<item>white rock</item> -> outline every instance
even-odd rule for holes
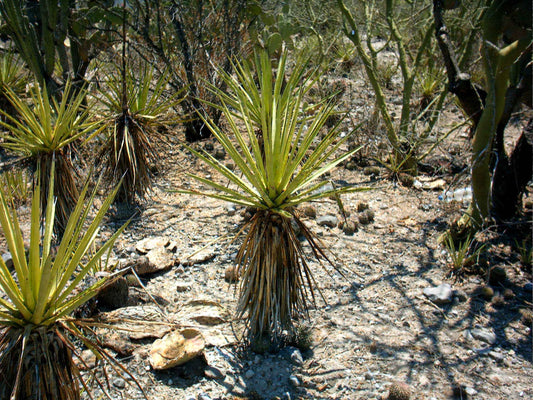
[[[184,330],[171,332],[161,339],[156,340],[152,345],[150,352],[150,363],[153,369],[158,370],[168,369],[186,362],[198,356],[203,352],[205,345],[205,341],[202,335],[198,330],[192,329],[182,329]]]

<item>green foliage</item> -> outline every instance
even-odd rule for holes
[[[0,93],[3,97],[5,89],[10,89],[16,93],[24,92],[27,81],[24,77],[22,64],[18,57],[12,52],[5,52],[0,57]]]
[[[458,241],[454,240],[453,235],[448,233],[444,237],[444,241],[443,243],[446,248],[451,259],[451,268],[453,273],[457,274],[463,272],[463,269],[470,267],[478,262],[485,247],[485,245],[478,245],[472,236],[467,236],[464,240]]]
[[[253,342],[276,340],[284,329],[292,329],[292,318],[307,310],[307,287],[314,300],[313,280],[302,245],[296,236],[293,224],[298,225],[317,257],[328,260],[311,233],[294,213],[294,207],[305,202],[331,196],[336,189],[323,190],[326,181],[316,183],[317,179],[351,156],[356,150],[337,156],[348,137],[340,138],[339,124],[322,135],[322,129],[333,109],[333,104],[320,104],[314,115],[307,117],[302,116],[303,95],[306,91],[306,80],[297,66],[294,72],[295,76],[287,79],[286,65],[287,53],[282,53],[274,74],[268,51],[261,51],[255,58],[254,71],[241,63],[236,63],[236,79],[223,75],[232,94],[218,93],[230,132],[226,133],[210,119],[204,117],[204,121],[236,165],[234,172],[212,156],[191,149],[197,156],[230,181],[229,186],[191,174],[187,174],[215,191],[180,190],[184,193],[199,194],[252,207],[258,210],[249,223],[248,231],[237,257],[241,281],[238,314],[247,318],[247,336]],[[244,122],[244,134],[237,123],[236,117]],[[344,188],[336,192],[354,191],[356,188]],[[232,112],[226,101],[238,108]]]
[[[6,200],[9,204],[22,204],[29,200],[31,192],[27,171],[13,169],[3,172],[0,176],[0,184],[4,189],[4,193]]]
[[[533,251],[531,241],[531,237],[525,239],[521,242],[515,241],[515,246],[518,252],[520,261],[521,264],[526,267],[531,267],[533,260]]]
[[[85,90],[79,90],[76,94],[72,94],[72,86],[68,81],[62,98],[60,102],[54,98],[50,99],[46,90],[34,85],[30,90],[30,104],[8,88],[6,94],[14,108],[16,116],[9,115],[0,110],[6,122],[0,120],[0,124],[10,132],[3,135],[3,147],[30,160],[35,170],[39,166],[42,172],[41,179],[47,179],[51,169],[52,160],[56,158],[55,179],[58,183],[55,187],[58,205],[56,217],[57,227],[61,230],[68,220],[68,216],[75,205],[78,195],[74,173],[74,168],[70,155],[70,147],[75,141],[83,139],[101,129],[98,122],[91,122],[89,112],[91,107],[82,107],[85,97]],[[45,205],[47,195],[44,189],[41,201]],[[46,188],[45,182],[40,182],[41,187]]]
[[[98,54],[97,47],[101,48],[105,46],[105,41],[109,39],[109,29],[98,28],[109,28],[112,23],[116,21],[117,10],[112,7],[103,6],[100,2],[90,1],[83,4],[76,2],[45,0],[33,3],[28,3],[22,0],[5,0],[0,3],[0,14],[5,22],[1,29],[13,42],[18,52],[41,86],[47,86],[48,94],[56,96],[65,82],[70,78],[75,82],[83,81],[91,60]]]
[[[420,114],[422,110],[413,110],[412,103],[416,78],[424,68],[423,61],[430,57],[432,35],[434,28],[431,18],[431,9],[420,2],[403,3],[393,0],[386,0],[381,8],[373,1],[365,1],[358,5],[364,20],[356,19],[343,0],[336,1],[344,18],[344,34],[353,43],[362,62],[367,77],[376,97],[376,108],[381,115],[389,144],[392,149],[395,165],[401,165],[402,172],[417,173],[417,151],[436,123],[438,113],[443,105],[442,101],[435,102],[432,111],[433,117],[424,128],[425,132],[419,136],[420,127],[416,125],[420,118],[412,115],[414,111]],[[397,124],[392,115],[392,110],[386,100],[386,90],[391,89],[390,82],[397,70],[401,75],[401,111]],[[396,49],[393,59],[385,62],[378,57],[391,45]],[[385,38],[385,42],[377,46],[372,39],[377,36]],[[362,34],[363,28],[366,32],[366,44]]]
[[[35,184],[32,202],[29,249],[26,253],[19,220],[15,211],[9,208],[4,190],[0,187],[0,221],[9,250],[13,258],[14,272],[10,271],[4,262],[0,259],[0,287],[5,294],[0,300],[0,398],[25,399],[79,399],[78,380],[82,380],[80,373],[73,363],[72,356],[75,348],[68,336],[72,335],[85,344],[92,343],[82,334],[83,324],[69,317],[73,311],[95,295],[106,279],[102,278],[83,290],[79,289],[84,279],[101,257],[107,253],[126,226],[122,226],[96,253],[86,257],[99,231],[99,227],[119,188],[114,189],[103,202],[91,222],[89,216],[96,191],[88,196],[88,182],[84,187],[65,228],[65,235],[54,252],[52,246],[55,206],[53,195],[55,164],[52,163],[51,173],[45,180],[49,181],[46,209],[42,215],[40,206],[41,188],[39,183]],[[94,344],[90,347],[95,350],[99,347]]]
[[[117,67],[115,78],[109,81],[105,90],[101,90],[101,100],[109,112],[109,116],[107,126],[108,138],[101,152],[101,157],[104,161],[106,172],[114,186],[123,178],[123,184],[117,197],[117,201],[133,204],[137,198],[142,199],[151,186],[150,177],[151,173],[150,162],[154,163],[159,159],[153,142],[158,139],[157,128],[176,121],[176,117],[169,118],[170,111],[179,104],[181,92],[176,92],[170,96],[166,96],[166,89],[169,79],[169,74],[165,73],[159,76],[153,86],[154,71],[153,67],[143,67],[140,72],[141,79],[137,80],[129,70],[125,75],[125,82],[122,82],[121,74]]]

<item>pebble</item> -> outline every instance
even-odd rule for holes
[[[237,210],[235,205],[231,204],[226,207],[227,214],[228,216],[232,216],[235,215]]]
[[[502,352],[496,351],[490,351],[489,354],[489,356],[493,359],[498,362],[500,362],[504,361],[505,357],[505,356]]]
[[[113,380],[113,385],[118,388],[121,389],[125,388],[126,383],[125,383],[124,379],[120,378],[117,378]]]
[[[185,292],[190,291],[192,287],[192,283],[190,282],[178,281],[176,284],[176,291],[179,292]]]
[[[497,339],[496,335],[493,331],[486,328],[475,328],[471,330],[471,335],[475,338],[486,343],[491,344],[492,344],[496,343]]]
[[[471,396],[476,395],[478,393],[474,388],[470,387],[466,387],[465,390],[466,393]]]
[[[211,400],[211,397],[208,395],[204,393],[202,393],[198,395],[198,400]]]
[[[299,349],[293,349],[290,353],[290,358],[294,364],[298,365],[302,365],[304,361],[303,358],[303,357]]]
[[[324,226],[332,228],[336,227],[338,224],[338,218],[334,215],[323,215],[325,216],[321,216],[316,219],[318,225],[320,226]]]
[[[450,284],[445,283],[438,286],[434,287],[425,288],[423,292],[425,296],[429,298],[433,302],[436,304],[446,304],[451,302],[453,297],[453,292],[452,288]]]
[[[250,369],[246,371],[245,376],[248,379],[252,378],[255,374],[255,372],[251,369]]]
[[[2,254],[2,258],[6,266],[9,270],[12,270],[14,267],[13,259],[11,253],[9,252],[5,252],[7,253]]]
[[[224,371],[216,367],[210,366],[208,366],[204,371],[204,375],[209,379],[222,379],[226,376],[225,375]]]
[[[296,387],[300,386],[300,382],[298,378],[294,375],[290,375],[289,380],[292,385]]]

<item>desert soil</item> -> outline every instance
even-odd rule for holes
[[[289,345],[274,352],[256,353],[242,348],[237,342],[243,326],[233,318],[236,307],[236,286],[224,279],[226,270],[233,266],[239,242],[230,240],[244,223],[244,210],[221,201],[167,192],[171,188],[199,186],[183,173],[192,170],[206,176],[213,175],[180,146],[174,146],[167,153],[148,207],[136,218],[117,244],[116,256],[123,265],[136,265],[148,238],[149,247],[164,247],[173,255],[165,271],[140,277],[144,288],[137,284],[130,287],[129,306],[111,312],[112,317],[133,319],[134,332],[107,333],[104,342],[121,360],[151,399],[386,399],[393,383],[407,384],[411,399],[533,399],[531,319],[523,316],[532,310],[531,270],[520,264],[512,241],[489,231],[484,236],[492,245],[488,261],[490,267],[499,266],[505,269],[506,277],[490,283],[495,295],[487,297],[484,288],[490,284],[485,273],[452,275],[448,253],[437,242],[448,223],[465,209],[465,204],[440,200],[443,189],[468,183],[446,172],[418,178],[414,187],[408,188],[384,178],[387,170],[380,168],[378,176],[365,174],[363,168],[337,168],[328,178],[340,185],[354,185],[372,190],[344,195],[342,200],[351,220],[357,221],[362,203],[375,213],[370,224],[360,224],[354,235],[347,235],[340,228],[324,226],[321,217],[332,216],[343,219],[336,202],[328,200],[312,204],[317,217],[302,216],[305,223],[331,252],[339,271],[312,261],[312,269],[322,295],[311,308],[308,321],[310,348],[302,349]],[[152,342],[170,329],[192,328],[201,331],[207,343],[202,355],[183,365],[164,371],[155,371],[150,367],[149,353]],[[110,373],[111,396],[118,399],[142,399],[139,389],[114,374]],[[451,284],[452,292],[447,301],[433,301],[424,294],[424,289],[437,287],[442,284]],[[462,164],[462,158],[444,150],[434,163]],[[451,145],[468,148],[468,140],[463,131]],[[200,144],[215,153],[220,149],[212,140]],[[111,220],[103,234],[104,239],[120,222]]]
[[[199,188],[184,172],[192,172],[218,179],[175,140],[167,148],[149,200],[117,242],[114,256],[122,267],[146,264],[144,253],[152,249],[153,263],[163,271],[141,275],[140,284],[129,275],[129,299],[117,309],[98,307],[107,321],[130,320],[115,324],[130,329],[114,332],[103,330],[103,344],[132,374],[151,400],[173,399],[385,399],[394,383],[408,387],[411,399],[533,399],[532,338],[531,327],[532,297],[531,268],[520,265],[512,232],[530,228],[531,209],[518,221],[497,232],[489,229],[481,238],[489,244],[488,267],[502,267],[506,276],[489,282],[486,265],[476,273],[452,274],[448,252],[437,242],[449,223],[464,211],[466,204],[439,200],[444,189],[467,187],[468,168],[462,175],[453,175],[468,165],[469,143],[466,126],[437,148],[426,162],[434,167],[434,174],[419,176],[411,188],[387,179],[387,170],[381,167],[371,173],[356,159],[350,169],[340,166],[327,177],[339,185],[354,185],[372,190],[342,195],[342,201],[351,221],[358,221],[365,204],[375,215],[370,224],[359,223],[358,230],[350,236],[337,226],[327,227],[324,220],[344,220],[334,199],[311,204],[317,215],[301,218],[331,252],[335,268],[312,261],[311,266],[321,294],[310,308],[308,320],[298,321],[308,328],[308,336],[273,352],[256,353],[238,345],[243,326],[235,317],[237,284],[225,281],[226,269],[233,267],[240,239],[231,240],[244,224],[244,209],[216,200],[168,192],[174,188]],[[148,359],[152,343],[172,329],[195,328],[201,332],[207,344],[201,355],[184,364],[164,371],[154,371]],[[114,399],[139,399],[144,397],[133,381],[108,368],[109,392]],[[359,100],[348,99],[355,111],[350,116],[355,120],[366,117],[373,104],[365,88],[349,88],[348,93],[357,93]],[[452,288],[442,301],[429,298],[423,291],[448,283]],[[106,239],[123,221],[119,211],[105,223],[100,239]],[[379,138],[367,132],[360,142],[379,150]],[[219,145],[210,139],[200,144],[222,158]],[[445,114],[450,126],[462,118],[453,108]],[[311,341],[310,348],[303,347],[306,338]],[[83,351],[89,365],[92,357]],[[494,295],[486,295],[489,285]],[[95,398],[99,398],[99,389],[94,390]],[[28,206],[20,208],[27,214]]]

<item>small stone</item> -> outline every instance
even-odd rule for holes
[[[298,378],[294,375],[290,375],[289,380],[292,385],[296,387],[300,386],[300,382]]]
[[[255,372],[251,369],[250,369],[246,371],[245,376],[247,379],[251,379],[255,374]]]
[[[128,281],[125,277],[119,276],[112,279],[99,289],[96,297],[98,301],[101,305],[110,309],[115,309],[127,306],[129,296]]]
[[[134,264],[133,267],[138,275],[146,275],[166,271],[172,267],[177,262],[174,258],[172,253],[163,247],[158,247],[151,250],[144,256],[139,257]]]
[[[185,271],[184,267],[181,265],[179,265],[176,269],[176,273],[179,274],[183,274]]]
[[[194,254],[186,260],[186,264],[191,266],[194,265],[201,264],[205,262],[209,261],[216,257],[216,253],[211,249],[204,249]]]
[[[297,365],[303,365],[304,362],[303,357],[299,349],[293,349],[290,353],[290,358],[293,363]]]
[[[230,265],[225,269],[224,276],[225,281],[229,283],[233,283],[238,282],[239,278],[238,268],[234,265]]]
[[[204,373],[205,376],[210,379],[224,379],[225,375],[223,371],[218,368],[211,366],[209,366],[205,368]]]
[[[501,352],[493,350],[489,352],[489,356],[497,362],[501,362],[505,359],[505,355]]]
[[[186,292],[191,290],[192,286],[192,282],[178,281],[176,284],[176,291],[179,292]]]
[[[231,204],[227,206],[226,209],[228,216],[232,216],[235,215],[237,210],[235,205]]]
[[[121,389],[125,388],[126,383],[125,383],[124,379],[120,378],[117,378],[113,380],[113,385],[118,388]]]
[[[163,248],[169,244],[170,240],[166,237],[149,237],[151,238],[146,238],[138,242],[135,247],[137,251],[141,254],[147,254],[151,250],[158,248]]]
[[[6,266],[10,271],[14,269],[14,265],[12,256],[10,252],[5,252],[7,253],[2,254],[2,258]]]
[[[303,205],[302,211],[305,216],[311,218],[316,218],[317,212],[315,207],[311,205],[305,205],[304,207]]]
[[[198,400],[211,400],[211,397],[208,395],[204,393],[202,393],[198,395]]]
[[[227,169],[231,170],[232,172],[235,168],[235,164],[233,162],[229,161],[228,160],[225,165]]]
[[[331,228],[335,228],[337,226],[338,222],[338,218],[334,215],[325,215],[317,218],[317,224],[320,226],[326,226]]]
[[[366,380],[373,380],[374,378],[374,376],[370,371],[366,371],[368,372],[365,372],[364,376]]]
[[[445,283],[436,287],[432,287],[424,289],[423,294],[436,304],[446,304],[452,302],[453,292],[452,288],[450,284]]]
[[[214,157],[218,160],[222,160],[226,157],[226,153],[224,149],[221,148],[217,148],[214,153]]]
[[[470,387],[466,387],[465,390],[465,391],[469,396],[473,396],[477,394],[478,393],[474,388]]]
[[[489,344],[493,344],[497,342],[497,337],[496,335],[493,331],[486,328],[475,328],[471,330],[471,332],[472,336],[477,339],[484,342]]]

